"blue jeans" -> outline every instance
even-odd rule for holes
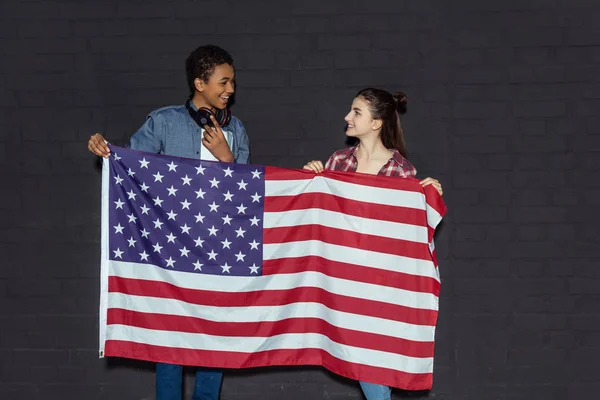
[[[156,368],[156,400],[182,400],[182,367],[178,365],[167,364],[163,363],[157,363]],[[205,369],[198,369],[196,372],[196,378],[192,400],[218,400],[219,396],[222,379],[222,371]]]
[[[384,385],[374,384],[360,381],[362,382],[359,382],[363,392],[367,400],[391,400],[391,389]]]

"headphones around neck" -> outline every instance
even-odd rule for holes
[[[209,109],[204,107],[200,107],[197,111],[191,105],[191,98],[188,98],[185,104],[187,110],[191,118],[197,123],[199,127],[203,129],[205,124],[206,125],[213,127],[213,124],[209,116],[214,115],[218,123],[222,127],[226,127],[229,123],[231,119],[231,114],[229,108],[227,107],[223,109],[217,109],[216,113],[214,113]]]

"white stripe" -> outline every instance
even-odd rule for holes
[[[366,234],[421,243],[428,243],[428,232],[427,227],[409,224],[378,220],[349,215],[339,212],[314,208],[315,209],[296,210],[280,212],[264,212],[264,228],[270,228],[296,226],[314,224]]]
[[[122,325],[110,325],[107,334],[107,340],[121,340],[175,348],[250,353],[280,349],[322,349],[337,358],[348,362],[367,365],[412,373],[431,373],[433,369],[433,358],[416,358],[380,351],[339,344],[320,334],[284,334],[268,338],[256,337],[229,337],[190,333],[182,333],[174,334],[170,331],[161,331]]]
[[[407,307],[434,310],[438,310],[438,299],[434,294],[417,292],[343,279],[330,277],[319,272],[309,271],[292,274],[284,274],[246,277],[248,276],[231,276],[203,275],[186,272],[174,271],[168,271],[155,265],[123,262],[110,260],[110,275],[133,279],[151,280],[170,283],[181,288],[200,290],[239,293],[266,290],[287,290],[302,287],[314,287],[321,288],[331,293],[363,299],[388,303]]]
[[[107,309],[108,275],[109,265],[108,267],[109,251],[109,205],[110,167],[109,159],[103,157],[102,170],[101,208],[101,256],[100,287],[99,322],[99,356],[103,359],[106,333]]]
[[[382,253],[327,243],[315,240],[305,240],[307,241],[290,242],[278,244],[263,244],[263,259],[266,260],[312,256],[322,257],[328,260],[362,266],[373,267],[384,270],[409,274],[417,276],[436,278],[435,266],[431,260],[424,260]]]
[[[328,322],[336,327],[389,336],[413,341],[434,342],[434,326],[418,325],[395,321],[382,318],[367,316],[334,310],[327,307],[320,303],[302,302],[278,306],[222,307],[191,304],[180,300],[131,295],[112,292],[109,295],[109,307],[145,313],[153,313],[205,319],[210,321],[226,323],[253,322],[270,322],[279,321],[290,318],[317,318]]]
[[[305,193],[322,193],[331,194],[352,200],[371,203],[413,208],[423,210],[427,207],[424,193],[411,191],[375,187],[345,182],[327,178],[322,176],[316,176],[311,179],[303,180],[265,180],[265,196],[293,196]]]

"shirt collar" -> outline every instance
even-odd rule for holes
[[[395,161],[398,165],[402,165],[404,161],[404,158],[397,149],[389,149],[393,153],[388,162],[393,161]],[[354,145],[356,146],[349,147],[344,155],[344,159],[350,158],[350,157],[354,158],[354,161],[357,161],[355,154],[356,151],[358,147],[358,145]]]

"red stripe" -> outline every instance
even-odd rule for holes
[[[318,175],[329,179],[360,185],[374,187],[423,193],[423,189],[418,180],[413,178],[406,178],[382,176],[354,172],[332,171],[326,170]],[[311,179],[317,175],[313,172],[308,170],[279,168],[267,166],[265,169],[265,180],[304,180]]]
[[[270,290],[234,293],[228,292],[209,291],[181,288],[171,284],[163,282],[133,279],[110,276],[108,291],[132,295],[175,299],[191,304],[220,307],[276,306],[304,302],[320,303],[331,309],[344,312],[381,318],[419,325],[435,326],[437,318],[437,311],[411,308],[382,302],[362,299],[334,294],[320,288],[310,287],[302,287],[286,290]]]
[[[280,365],[290,366],[297,365],[320,365],[335,373],[354,380],[360,380],[410,390],[427,390],[432,388],[432,373],[413,374],[395,370],[347,362],[339,359],[320,349],[290,350],[274,350],[251,353],[198,350],[175,348],[149,345],[123,341],[107,340],[104,355],[111,357],[123,357],[150,361],[192,366],[222,368],[247,368]]]
[[[427,226],[427,215],[425,209],[419,209],[387,205],[371,203],[353,200],[331,194],[319,193],[305,193],[294,196],[269,196],[265,197],[264,208],[264,212],[282,212],[294,210],[302,210],[315,208],[343,213],[349,215],[376,220],[380,220],[414,225],[423,226]]]
[[[265,166],[265,180],[295,180],[312,179],[315,174],[311,171],[300,169],[291,169],[269,166]]]
[[[345,345],[381,351],[413,357],[433,357],[433,342],[424,342],[412,341],[395,337],[364,332],[337,327],[323,320],[316,318],[292,318],[275,322],[266,321],[254,322],[218,322],[192,317],[137,312],[123,309],[113,308],[108,310],[107,325],[118,324],[156,330],[163,330],[177,332],[183,332],[233,337],[271,337],[283,334],[312,333],[321,334],[338,343]]]
[[[412,178],[392,177],[375,175],[353,172],[331,171],[324,171],[321,175],[329,179],[360,185],[373,187],[423,193],[423,187],[419,184],[419,180]]]
[[[299,226],[272,228],[267,228],[263,230],[263,238],[264,244],[286,243],[315,240],[330,244],[344,246],[357,249],[370,251],[429,261],[431,260],[431,255],[429,249],[428,244],[366,234],[318,225],[297,225]]]
[[[431,293],[439,297],[440,289],[440,282],[433,278],[380,269],[333,261],[316,256],[307,256],[303,257],[275,259],[273,260],[267,260],[263,262],[263,275],[289,274],[307,271],[313,271],[320,272],[331,277],[395,288],[412,291],[426,293]]]

